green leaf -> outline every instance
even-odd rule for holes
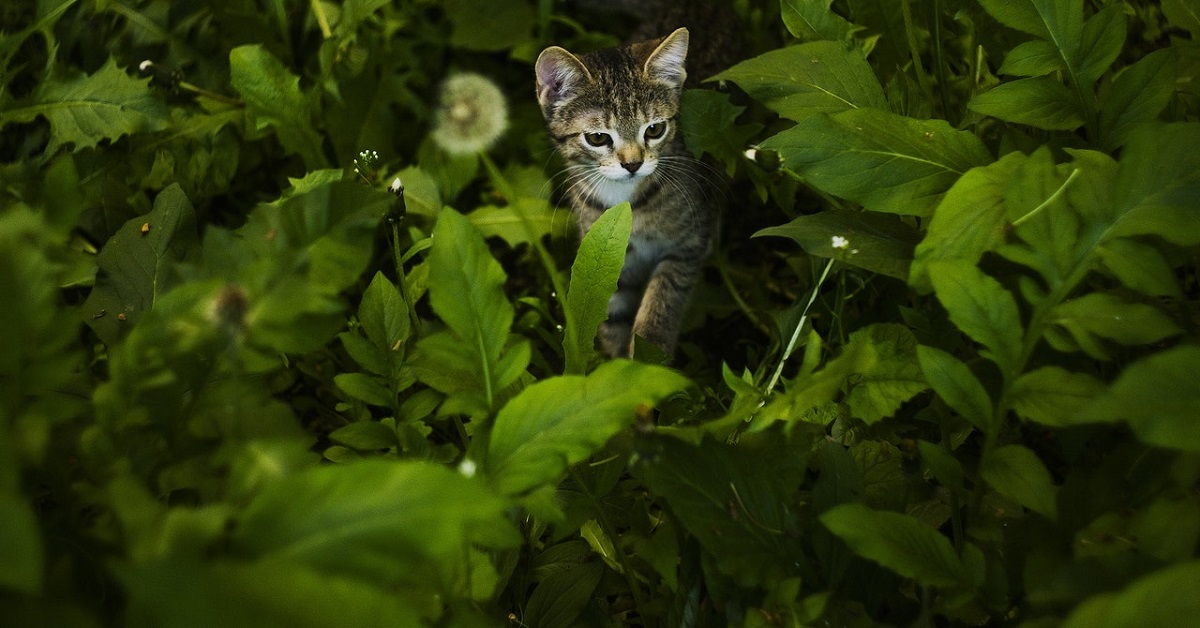
[[[1193,39],[1200,37],[1200,3],[1195,0],[1162,0],[1160,9],[1172,25],[1185,30],[1192,34]]]
[[[992,401],[986,390],[967,365],[948,353],[934,347],[921,345],[916,350],[920,365],[925,378],[942,399],[965,419],[985,433],[989,433],[993,429],[992,420]]]
[[[784,117],[798,121],[819,113],[835,113],[864,107],[882,110],[888,108],[883,90],[870,67],[860,52],[847,49],[843,43],[820,41],[782,48],[742,62],[715,76],[711,80],[726,80],[734,82],[753,98]]]
[[[395,395],[378,377],[364,373],[342,373],[334,376],[334,382],[338,388],[353,398],[360,400],[371,405],[383,407],[392,407],[396,401]]]
[[[928,216],[954,182],[971,167],[990,163],[992,158],[977,136],[972,133],[955,130],[942,120],[917,120],[878,110],[855,109],[832,115],[821,114],[809,117],[790,129],[768,139],[761,147],[780,152],[784,166],[800,175],[810,184],[822,190],[856,202],[873,211],[923,216]]]
[[[1112,64],[1120,54],[1126,37],[1126,24],[1125,7],[1113,4],[1099,11],[1084,23],[1079,46],[1077,75],[1086,85],[1096,81]]]
[[[809,453],[785,442],[774,435],[756,437],[744,434],[736,446],[707,439],[696,446],[672,438],[658,437],[648,443],[655,456],[631,470],[654,494],[666,500],[674,517],[706,551],[720,572],[734,576],[743,587],[773,581],[796,572],[794,559],[802,550],[799,543],[799,521],[794,507],[796,492],[804,476]]]
[[[796,0],[780,0],[782,18],[786,27],[793,36],[804,41],[819,40],[828,40],[838,42],[850,41],[852,33],[862,28],[851,23],[830,9],[833,0],[806,1]]]
[[[851,334],[845,352],[855,356],[856,369],[849,381],[849,391],[845,398],[853,416],[870,425],[894,414],[904,402],[928,388],[916,359],[916,338],[905,325],[882,323],[872,325]]]
[[[29,504],[17,494],[4,493],[0,497],[0,561],[5,567],[0,573],[0,587],[14,590],[31,595],[39,594],[43,587],[44,554],[37,520],[33,511]]]
[[[572,266],[569,288],[563,300],[566,323],[563,342],[567,373],[583,374],[595,353],[595,340],[598,327],[607,318],[609,301],[616,289],[619,276],[624,263],[626,250],[632,225],[632,211],[629,203],[622,203],[604,212],[583,238]]]
[[[1003,75],[1028,77],[1043,76],[1059,70],[1063,68],[1063,61],[1055,47],[1050,42],[1042,40],[1033,40],[1017,45],[1007,53],[1003,62],[997,73]]]
[[[515,200],[512,204],[503,207],[489,206],[480,207],[467,214],[467,218],[484,237],[500,237],[511,247],[530,242],[531,238],[539,240],[550,234],[554,226],[555,216],[555,209],[542,199],[523,197]],[[560,228],[566,219],[560,216]]]
[[[983,458],[980,464],[980,476],[996,491],[1020,504],[1053,520],[1057,517],[1056,490],[1048,470],[1039,458],[1029,449],[1020,445],[1009,445],[989,451]]]
[[[897,217],[878,213],[847,210],[827,210],[819,213],[801,216],[784,225],[763,229],[755,233],[752,237],[775,236],[791,238],[809,254],[838,260],[848,264],[904,280],[907,276],[918,234],[913,228]]]
[[[940,260],[958,260],[976,265],[985,252],[992,251],[1004,243],[1007,223],[1006,193],[1016,172],[1028,161],[1028,156],[1014,151],[988,166],[973,168],[956,181],[936,207],[924,238],[917,246],[909,282],[920,291],[927,291],[932,287],[929,281],[929,266]]]
[[[538,570],[551,572],[543,577],[530,595],[524,609],[523,621],[526,625],[553,628],[565,628],[575,625],[591,600],[605,572],[604,562],[592,559],[586,544],[582,544],[583,555],[569,556],[562,565],[548,564],[541,559],[548,551],[539,556]]]
[[[737,125],[736,120],[746,108],[732,104],[729,94],[711,90],[690,89],[683,92],[678,119],[686,147],[696,159],[707,153],[726,163],[726,173],[732,176],[746,148],[762,129],[762,125],[756,123]]]
[[[1152,121],[1165,109],[1174,93],[1178,61],[1174,49],[1168,48],[1151,52],[1118,74],[1106,94],[1101,97],[1100,123],[1101,145],[1106,151],[1113,152],[1125,143],[1133,129],[1138,125]]]
[[[1157,308],[1146,304],[1126,302],[1108,293],[1094,292],[1064,302],[1055,307],[1051,315],[1050,323],[1063,327],[1084,347],[1094,343],[1082,337],[1092,335],[1111,340],[1124,345],[1137,345],[1153,343],[1183,332],[1176,323]]]
[[[411,332],[411,321],[407,307],[397,287],[380,272],[377,272],[364,293],[358,309],[358,318],[368,338],[379,347],[389,351],[399,343],[408,339]]]
[[[449,41],[453,46],[470,50],[493,51],[508,49],[525,42],[531,38],[536,16],[532,5],[524,2],[495,2],[491,0],[445,0],[444,13],[453,26]]]
[[[1091,420],[1110,421],[1125,421],[1142,442],[1170,449],[1200,452],[1200,421],[1195,420],[1200,413],[1200,389],[1195,385],[1194,374],[1200,371],[1200,348],[1184,345],[1163,351],[1142,359],[1127,367],[1105,393],[1082,410],[1081,415]]]
[[[481,234],[460,214],[448,208],[442,211],[433,232],[433,243],[430,254],[429,296],[433,309],[449,328],[449,332],[424,337],[417,344],[424,356],[413,365],[420,378],[442,391],[462,393],[464,411],[470,414],[485,413],[494,410],[500,392],[514,381],[525,368],[523,363],[513,376],[501,369],[501,361],[514,316],[513,306],[506,298],[503,287],[506,276],[500,265],[492,256]],[[447,378],[446,366],[457,365],[458,374],[452,378]]]
[[[417,167],[413,166],[403,169],[395,177],[400,179],[404,188],[404,198],[407,211],[424,216],[436,217],[443,208],[443,206],[437,181],[428,173]]]
[[[1200,537],[1200,503],[1185,493],[1178,495],[1168,493],[1135,514],[1130,521],[1129,531],[1137,540],[1140,551],[1166,562],[1177,562],[1186,560],[1194,556]]]
[[[393,428],[376,421],[358,421],[339,428],[329,434],[329,438],[332,442],[362,451],[370,451],[388,449],[397,445],[396,433]]]
[[[260,130],[268,126],[273,128],[280,142],[288,152],[299,154],[309,169],[325,168],[328,163],[322,148],[322,138],[314,128],[313,115],[313,101],[303,94],[299,86],[299,79],[274,56],[261,45],[244,45],[230,50],[230,82],[241,96]]]
[[[1050,39],[1050,35],[1045,24],[1031,0],[980,0],[980,3],[987,12],[998,21],[1011,28],[1045,39]]]
[[[1011,373],[1017,366],[1022,344],[1023,329],[1015,299],[998,281],[987,275],[973,264],[959,261],[940,261],[930,265],[930,277],[938,299],[946,309],[952,322],[962,331],[984,347],[981,354],[998,365],[1003,373]]]
[[[1064,427],[1080,423],[1080,410],[1105,390],[1104,383],[1089,375],[1070,371],[1054,366],[1045,366],[1024,373],[1013,382],[1008,399],[1014,411],[1023,418],[1046,425]]]
[[[379,625],[382,616],[395,625],[416,626],[423,623],[412,603],[388,588],[363,579],[347,578],[295,562],[267,561],[249,563],[219,560],[202,563],[175,559],[166,559],[138,565],[119,564],[113,569],[129,597],[128,615],[133,622],[145,625],[178,626],[189,625],[222,626],[228,628],[256,628],[264,626],[287,626],[295,628],[319,628],[334,625],[349,628],[368,628]]]
[[[842,504],[827,511],[819,517],[822,524],[842,540],[857,554],[925,586],[975,588],[981,583],[975,582],[946,537],[909,516],[897,513],[874,510],[863,504]]]
[[[153,208],[148,214],[131,219],[124,224],[102,249],[97,260],[100,271],[96,285],[84,305],[85,320],[105,343],[111,346],[120,340],[154,304],[157,299],[178,283],[177,267],[195,247],[198,237],[195,213],[191,204],[178,184],[173,184],[156,196]]]
[[[1045,76],[1036,76],[1004,83],[974,97],[968,104],[968,108],[978,113],[1009,122],[1027,125],[1046,130],[1073,130],[1083,125],[1084,119],[1078,99],[1069,89],[1053,78]]]
[[[598,449],[620,430],[632,424],[639,407],[652,407],[667,396],[684,388],[688,383],[684,377],[669,369],[623,360],[615,360],[603,364],[588,376],[569,375],[542,380],[526,388],[504,406],[496,417],[488,446],[489,475],[503,494],[514,495],[558,481],[568,466],[581,461]]]
[[[1195,594],[1196,582],[1200,581],[1200,561],[1194,560],[1166,567],[1135,580],[1132,584],[1117,592],[1105,593],[1089,598],[1074,609],[1063,624],[1063,628],[1139,628],[1145,626],[1184,626],[1192,624],[1200,613],[1200,599]]]
[[[961,463],[949,452],[943,447],[927,441],[918,441],[918,446],[922,460],[932,476],[945,487],[955,491],[962,491],[964,475]]]
[[[1182,297],[1182,293],[1173,269],[1157,247],[1129,238],[1118,238],[1107,241],[1098,247],[1096,252],[1103,269],[1118,279],[1127,287],[1149,296]]]
[[[519,536],[504,514],[510,503],[486,489],[483,484],[434,463],[368,460],[351,464],[317,467],[268,483],[246,508],[233,535],[233,546],[240,554],[312,567],[330,573],[383,582],[408,582],[418,584],[427,569],[452,571],[462,564],[463,552],[473,546],[498,548],[518,545]]]
[[[64,145],[71,144],[73,152],[96,146],[103,140],[114,141],[125,135],[162,130],[167,127],[168,117],[165,105],[149,88],[149,79],[133,78],[117,67],[115,56],[111,58],[91,76],[60,77],[55,75],[39,83],[30,96],[19,106],[0,111],[0,128],[12,122],[29,122],[42,115],[50,124],[51,132],[45,155],[51,155]]]
[[[1176,244],[1189,246],[1200,243],[1200,212],[1195,211],[1195,199],[1200,197],[1200,152],[1194,149],[1200,143],[1200,124],[1192,123],[1141,125],[1131,133],[1122,154],[1115,184],[1116,196],[1112,205],[1113,213],[1111,226],[1104,235],[1104,239],[1137,235],[1156,235]]]

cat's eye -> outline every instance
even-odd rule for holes
[[[590,145],[596,147],[601,147],[611,145],[612,141],[610,134],[599,132],[590,132],[583,135],[585,141]]]
[[[644,136],[647,140],[651,140],[660,138],[665,134],[667,126],[665,122],[656,122],[647,126],[644,132]]]

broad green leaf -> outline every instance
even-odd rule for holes
[[[1200,537],[1200,503],[1185,492],[1175,496],[1168,493],[1135,514],[1130,521],[1129,532],[1137,539],[1139,550],[1165,562],[1184,561],[1194,556]]]
[[[980,0],[980,3],[987,12],[998,21],[1011,28],[1045,39],[1050,39],[1050,35],[1045,24],[1031,0]],[[1069,0],[1065,4],[1074,2]]]
[[[988,434],[993,428],[992,419],[993,412],[991,399],[985,389],[968,366],[950,354],[931,346],[921,345],[915,350],[925,379],[946,403],[974,426]]]
[[[1008,445],[987,452],[980,463],[980,476],[995,490],[1025,507],[1041,514],[1052,520],[1057,517],[1056,490],[1049,472],[1037,455],[1022,445]]]
[[[922,216],[930,215],[946,191],[970,168],[990,163],[992,158],[977,136],[972,133],[955,130],[942,120],[917,120],[874,109],[852,109],[833,115],[815,115],[807,118],[794,127],[768,139],[761,147],[780,152],[785,167],[800,175],[806,182],[824,191],[854,201],[873,211]]]
[[[493,411],[500,392],[517,378],[502,373],[501,361],[515,313],[503,290],[505,274],[499,263],[493,258],[482,236],[465,217],[448,208],[441,212],[433,233],[433,243],[430,255],[429,295],[433,309],[449,328],[449,332],[425,337],[417,343],[424,356],[414,367],[423,380],[448,393],[446,367],[455,364],[460,372],[449,383],[457,382],[456,391],[464,393],[463,408],[471,414]],[[517,377],[526,365],[520,365]]]
[[[1070,371],[1054,366],[1044,366],[1025,373],[1015,380],[1010,389],[1008,399],[1014,411],[1023,418],[1054,427],[1065,427],[1081,423],[1080,410],[1103,392],[1105,388],[1104,383],[1090,375]]]
[[[268,483],[246,508],[233,535],[233,546],[239,554],[307,566],[331,573],[381,582],[412,582],[424,571],[423,566],[452,572],[461,566],[463,553],[474,545],[495,548],[516,546],[520,538],[504,514],[510,503],[487,489],[484,484],[434,463],[369,460],[345,465],[317,467]]]
[[[871,425],[894,414],[904,402],[928,388],[916,358],[916,338],[905,325],[883,323],[870,326],[851,333],[845,352],[856,355],[856,367],[849,381],[849,390],[845,398],[853,416]]]
[[[797,573],[794,558],[800,551],[799,517],[795,507],[795,496],[806,469],[808,445],[800,449],[773,435],[743,436],[737,446],[706,439],[696,446],[673,438],[658,437],[646,443],[656,454],[631,470],[656,496],[666,500],[675,519],[711,555],[717,571],[734,576],[744,586],[776,581],[779,577]]]
[[[528,243],[532,239],[540,239],[551,234],[555,220],[555,209],[542,199],[523,197],[514,200],[512,204],[502,207],[490,206],[480,207],[467,214],[468,219],[484,237],[500,237],[510,246]],[[561,214],[558,218],[560,227],[564,224],[567,218]]]
[[[1193,40],[1200,36],[1200,0],[1163,0],[1161,4],[1161,10],[1173,26],[1183,29],[1192,34]]]
[[[381,450],[397,446],[397,440],[395,429],[380,422],[367,420],[351,423],[335,430],[329,434],[329,438],[332,442],[362,451]]]
[[[841,42],[819,41],[779,49],[742,62],[710,79],[733,81],[753,98],[784,117],[799,121],[819,113],[834,113],[860,108],[887,109],[887,104],[882,87],[860,52],[848,49]]]
[[[1093,292],[1064,302],[1055,307],[1051,315],[1050,323],[1064,327],[1084,348],[1090,344],[1079,337],[1090,334],[1125,345],[1137,345],[1153,343],[1183,332],[1176,323],[1159,309],[1147,304],[1126,302],[1109,293]]]
[[[1087,599],[1073,610],[1063,624],[1063,628],[1138,628],[1146,626],[1185,626],[1193,624],[1200,613],[1200,599],[1195,594],[1196,584],[1200,579],[1200,561],[1194,560],[1168,566],[1141,577],[1120,591],[1100,594]]]
[[[618,573],[625,573],[617,555],[617,551],[612,539],[594,519],[586,522],[580,527],[580,534],[594,553],[598,555],[609,568]]]
[[[236,562],[225,559],[204,562],[175,559],[165,559],[143,564],[117,564],[113,570],[128,595],[128,615],[135,624],[169,626],[221,626],[227,628],[258,628],[264,626],[288,626],[294,628],[320,628],[334,625],[347,628],[369,628],[378,626],[384,616],[391,625],[417,626],[422,624],[420,614],[411,602],[388,587],[363,579],[345,577],[306,565],[283,561]]]
[[[1097,254],[1103,269],[1118,279],[1127,287],[1149,296],[1182,297],[1178,279],[1161,251],[1156,247],[1131,238],[1117,238],[1105,242],[1097,248]]]
[[[833,0],[806,1],[800,0],[780,0],[782,18],[786,27],[793,36],[804,41],[819,40],[842,42],[849,40],[854,32],[861,29],[830,9]]]
[[[179,185],[175,184],[165,189],[155,198],[154,207],[148,214],[131,219],[123,225],[102,249],[97,260],[100,271],[96,284],[84,306],[85,320],[105,343],[111,346],[124,336],[162,294],[178,283],[177,267],[197,244],[198,236],[195,213],[192,206]]]
[[[938,299],[946,309],[952,322],[962,331],[984,347],[981,354],[998,365],[1003,373],[1010,373],[1017,367],[1022,345],[1023,329],[1015,299],[998,281],[987,275],[973,264],[960,261],[940,261],[930,266],[930,277]]]
[[[1126,36],[1126,24],[1125,7],[1115,4],[1102,9],[1084,22],[1078,54],[1078,78],[1087,85],[1095,81],[1111,66],[1121,52]]]
[[[1125,421],[1142,442],[1161,447],[1200,453],[1200,421],[1195,420],[1200,414],[1200,388],[1195,385],[1194,374],[1200,371],[1200,347],[1181,345],[1139,360],[1126,368],[1108,390],[1081,411],[1081,416],[1091,420],[1108,421]]]
[[[334,376],[334,383],[344,392],[354,398],[374,406],[385,407],[392,407],[395,402],[395,395],[378,377],[363,373],[342,373]]]
[[[501,409],[494,422],[488,446],[488,474],[501,492],[510,495],[522,493],[544,484],[556,483],[569,466],[584,459],[602,446],[617,432],[632,424],[639,408],[648,408],[688,385],[684,377],[669,369],[623,360],[615,360],[603,364],[588,376],[570,375],[542,380],[523,390]]]
[[[449,41],[453,46],[470,50],[493,51],[508,49],[525,42],[531,38],[536,15],[532,4],[521,2],[495,2],[491,0],[446,0],[444,7],[445,14],[453,26]]]
[[[19,494],[6,493],[0,496],[0,561],[5,567],[0,573],[0,587],[32,595],[40,593],[43,587],[44,556],[41,535],[35,514],[30,506]]]
[[[857,554],[925,586],[974,588],[982,583],[975,582],[946,537],[909,516],[898,513],[874,510],[863,504],[842,504],[827,511],[819,517],[822,524],[842,540]]]
[[[241,96],[260,130],[268,126],[273,128],[280,142],[286,150],[300,155],[308,169],[324,168],[328,163],[322,148],[322,138],[315,128],[313,120],[313,101],[302,93],[299,86],[299,78],[261,45],[244,45],[230,50],[230,82]]]
[[[425,216],[437,216],[443,206],[437,182],[430,174],[419,168],[414,166],[403,169],[395,177],[400,179],[404,189],[405,206],[409,212]]]
[[[1037,76],[1004,83],[974,97],[967,106],[975,112],[1009,122],[1027,125],[1046,130],[1073,130],[1084,124],[1084,118],[1076,95],[1054,78],[1046,76]]]
[[[961,463],[943,447],[927,441],[918,441],[918,447],[922,460],[933,477],[944,486],[955,491],[962,491],[964,475]]]
[[[566,628],[576,624],[592,598],[605,572],[604,562],[591,559],[587,546],[583,545],[584,555],[571,557],[570,563],[560,566],[541,563],[537,566],[543,570],[553,570],[551,575],[542,578],[530,594],[525,606],[522,620],[526,625],[553,628]]]
[[[919,237],[914,229],[897,217],[870,212],[843,210],[831,210],[813,214],[801,216],[784,225],[763,229],[755,233],[753,237],[776,236],[791,238],[809,254],[829,258],[903,280],[907,278],[914,247]]]
[[[39,116],[45,116],[52,131],[44,154],[51,155],[69,143],[74,151],[95,146],[102,140],[114,141],[125,135],[162,130],[167,127],[168,117],[165,105],[149,88],[149,79],[133,78],[116,66],[116,57],[110,57],[107,63],[90,76],[65,77],[53,75],[40,82],[29,97],[13,107],[0,112],[0,128],[10,123],[30,122]]]
[[[1122,154],[1115,184],[1116,196],[1112,205],[1111,225],[1104,235],[1105,240],[1120,236],[1156,235],[1176,244],[1189,246],[1200,243],[1200,212],[1196,211],[1197,200],[1200,196],[1200,151],[1194,150],[1200,143],[1200,124],[1194,123],[1141,125],[1131,133]]]
[[[764,127],[760,123],[739,124],[735,122],[746,108],[732,104],[729,94],[707,89],[689,89],[683,93],[678,117],[680,130],[687,148],[696,159],[707,153],[726,163],[726,173],[732,177],[746,148]]]
[[[1031,40],[1018,45],[1009,51],[997,73],[1003,75],[1027,77],[1042,76],[1054,72],[1063,68],[1063,60],[1054,46],[1050,42],[1043,40]]]
[[[1165,109],[1174,93],[1177,69],[1177,56],[1172,48],[1167,48],[1151,52],[1118,74],[1107,92],[1101,98],[1100,119],[1101,146],[1110,153],[1123,145],[1132,131],[1137,125],[1152,121]]]
[[[973,264],[977,263],[984,253],[995,249],[1004,243],[1006,231],[1006,193],[1016,172],[1027,162],[1028,156],[1018,152],[1014,152],[987,166],[972,168],[956,181],[937,206],[929,223],[925,237],[917,246],[909,282],[918,290],[927,291],[932,288],[929,282],[929,266],[940,260],[959,260]]]
[[[411,332],[411,320],[405,303],[397,287],[380,272],[377,272],[364,293],[358,309],[358,318],[368,338],[379,347],[390,349],[408,338]]]
[[[632,211],[629,203],[623,203],[604,212],[583,238],[572,266],[570,282],[563,304],[566,315],[563,343],[567,373],[583,374],[595,353],[595,340],[598,327],[607,317],[609,301],[615,291],[624,260],[632,224]]]

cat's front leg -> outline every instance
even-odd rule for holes
[[[646,287],[645,292],[633,323],[629,349],[632,355],[634,337],[639,336],[654,344],[669,356],[673,354],[684,314],[693,288],[697,280],[702,259],[688,257],[676,259],[669,258],[661,262],[655,269]]]

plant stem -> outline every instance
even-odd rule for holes
[[[834,263],[834,259],[828,259],[822,273],[814,286],[800,318],[795,327],[783,354],[764,392],[764,397],[773,391],[781,376],[784,365],[794,351],[801,331],[807,319],[809,310],[814,302]]]
[[[1076,177],[1081,173],[1081,169],[1075,168],[1065,181],[1046,199],[1036,207],[1012,222],[1012,226],[1016,227],[1025,222],[1050,205],[1059,198]]]
[[[920,52],[915,32],[915,25],[913,21],[911,6],[911,0],[902,0],[900,4],[903,20],[905,25],[906,37],[910,55],[917,78],[918,83],[925,95],[927,100],[932,106],[933,100],[933,90],[929,78],[924,69],[920,59]]]
[[[320,0],[310,0],[310,4],[314,15],[317,21],[324,39],[329,39],[333,36],[328,19],[320,3]]]

